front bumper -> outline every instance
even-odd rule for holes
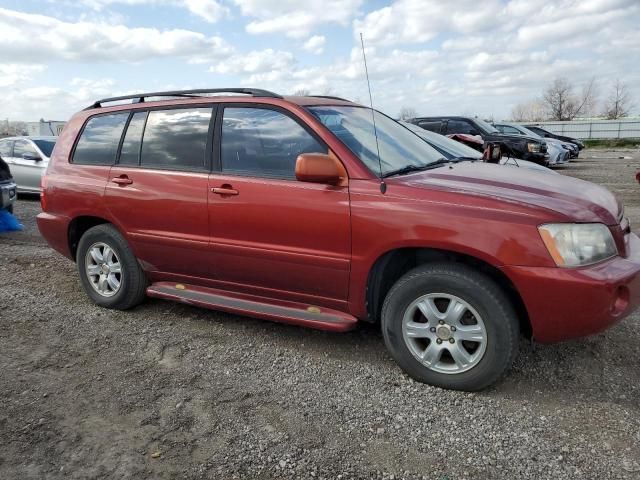
[[[0,183],[0,209],[5,209],[12,205],[16,201],[17,197],[17,185],[12,181]]]
[[[522,159],[536,163],[544,166],[549,162],[550,158],[549,154],[545,152],[546,153],[531,152],[527,152],[523,154]]]
[[[631,313],[640,305],[640,240],[635,234],[631,233],[626,236],[628,257],[619,256],[595,265],[574,269],[551,267],[508,266],[502,267],[505,274],[512,280],[520,294],[528,313],[534,339],[542,343],[551,343],[597,333],[607,328]]]

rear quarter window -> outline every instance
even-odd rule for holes
[[[441,133],[441,129],[442,123],[441,121],[420,121],[417,125],[426,130],[431,131],[435,133]]]
[[[77,143],[72,160],[74,164],[97,165],[111,165],[114,163],[120,140],[129,112],[96,116],[89,119],[84,128]]]

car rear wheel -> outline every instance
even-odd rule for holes
[[[467,266],[453,263],[439,263],[420,266],[407,273],[392,287],[384,302],[382,313],[382,328],[385,342],[391,354],[404,371],[416,380],[444,388],[473,391],[482,389],[498,380],[512,363],[517,353],[519,330],[518,319],[510,302],[500,287],[489,277]]]
[[[103,307],[124,310],[134,307],[144,300],[147,281],[143,271],[126,241],[117,229],[109,224],[102,224],[87,230],[81,238],[77,249],[76,260],[81,282],[86,292],[95,303]]]

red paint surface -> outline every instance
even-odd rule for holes
[[[286,109],[312,128],[327,144],[348,171],[348,186],[333,186],[292,181],[250,178],[212,173],[181,173],[122,167],[77,166],[68,163],[70,150],[82,124],[95,110],[79,112],[68,124],[57,142],[47,173],[45,211],[37,217],[39,228],[52,247],[69,257],[68,222],[79,216],[96,216],[116,225],[132,246],[152,282],[176,281],[264,298],[266,303],[297,302],[340,311],[362,320],[367,317],[365,299],[368,276],[377,259],[395,249],[410,247],[435,248],[473,256],[501,270],[511,280],[522,297],[537,341],[550,342],[597,332],[630,313],[640,301],[640,240],[620,224],[621,205],[610,191],[582,180],[477,162],[461,164],[388,179],[386,194],[380,192],[379,180],[348,149],[299,104],[341,104],[334,100],[215,97],[206,99],[180,100],[180,104],[231,102],[274,104]],[[588,268],[562,269],[555,266],[540,237],[536,226],[551,222],[602,222],[610,227],[621,255]],[[100,108],[99,112],[144,108],[145,104]],[[232,188],[238,195],[218,195],[211,188]],[[110,180],[127,176],[133,183],[121,185]],[[176,105],[175,100],[154,103],[155,107]],[[617,298],[627,289],[628,302]]]

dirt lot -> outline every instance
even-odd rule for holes
[[[347,334],[330,334],[151,300],[130,312],[109,311],[92,305],[81,289],[73,264],[46,247],[33,222],[40,205],[34,198],[19,200],[15,212],[27,226],[24,232],[0,236],[0,479],[61,478],[344,478],[508,479],[531,478],[640,479],[640,314],[633,315],[602,335],[563,344],[533,347],[523,340],[520,355],[507,379],[479,395],[445,391],[414,382],[401,373],[386,352],[379,331],[366,326]],[[623,197],[633,227],[640,225],[640,187],[632,178],[640,163],[640,150],[610,151],[594,150],[561,171],[605,185]]]

